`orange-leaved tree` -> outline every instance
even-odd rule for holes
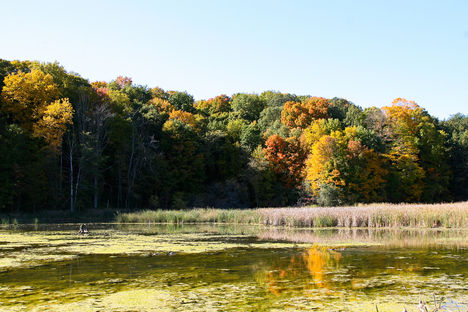
[[[265,157],[269,162],[273,170],[285,184],[289,189],[299,185],[303,179],[303,174],[304,162],[307,155],[300,142],[296,137],[292,137],[285,139],[275,134],[266,139],[264,151]]]
[[[303,129],[307,127],[311,124],[313,120],[320,119],[324,119],[328,118],[328,109],[330,105],[330,100],[322,97],[310,97],[301,102],[296,102],[292,101],[286,102],[281,113],[281,120],[283,124],[291,128],[299,128]]]

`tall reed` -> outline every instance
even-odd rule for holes
[[[390,204],[386,203],[343,207],[300,207],[245,209],[227,209],[199,208],[188,210],[147,210],[138,212],[117,214],[117,223],[173,223],[177,224],[184,223],[221,223],[244,224],[257,224],[292,227],[407,227],[430,228],[442,227],[451,228],[468,228],[468,202],[444,204]]]

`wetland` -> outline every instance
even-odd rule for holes
[[[0,311],[263,311],[375,311],[377,306],[379,311],[417,311],[417,305],[421,299],[431,312],[438,305],[440,311],[468,311],[468,280],[467,229],[380,229],[358,228],[297,229],[277,227],[226,225],[169,225],[149,224],[88,224],[90,235],[76,235],[79,224],[71,224],[4,226],[0,231]]]

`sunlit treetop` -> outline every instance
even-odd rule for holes
[[[8,75],[4,80],[4,86],[2,92],[2,97],[3,101],[2,110],[7,113],[11,114],[15,120],[19,122],[25,130],[32,130],[32,124],[36,121],[41,118],[44,111],[47,105],[58,98],[59,92],[57,86],[53,81],[53,77],[49,74],[45,74],[41,71],[35,69],[30,72],[25,72],[19,71],[18,73]]]
[[[201,100],[195,103],[196,108],[199,110],[211,115],[212,114],[218,113],[227,112],[231,111],[231,107],[230,102],[231,102],[231,98],[226,95],[222,94],[223,95],[216,96],[215,98],[211,98],[207,100]]]
[[[300,102],[296,102],[292,101],[286,102],[283,108],[281,115],[281,119],[282,123],[291,128],[299,128],[303,129],[309,126],[314,120],[319,119],[324,119],[328,118],[328,109],[330,105],[330,100],[322,97],[309,97]]]
[[[132,79],[129,77],[118,76],[116,79],[116,83],[121,87],[119,88],[124,88],[124,87],[132,85]]]

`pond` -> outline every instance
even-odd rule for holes
[[[142,225],[90,224],[90,235],[77,235],[79,225],[8,226],[0,229],[0,311],[305,311],[403,311],[417,311],[418,302],[422,300],[430,312],[438,305],[439,311],[468,311],[468,279],[467,230],[311,229],[303,230],[263,227],[192,225],[177,226],[148,224]]]

